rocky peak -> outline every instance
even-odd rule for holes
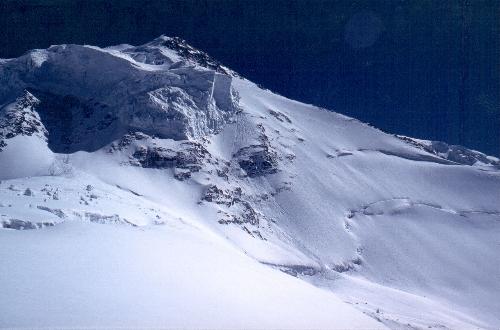
[[[7,145],[6,139],[10,139],[16,136],[21,135],[31,136],[35,135],[45,140],[48,133],[41,121],[41,120],[35,108],[41,103],[33,94],[25,90],[22,96],[18,97],[13,103],[8,104],[0,109],[0,150]]]
[[[184,40],[178,37],[169,37],[163,35],[159,37],[148,43],[143,46],[148,46],[151,48],[159,48],[164,47],[174,51],[181,57],[185,60],[195,63],[203,67],[216,71],[216,72],[234,76],[236,73],[224,66],[219,62],[211,57],[206,53],[195,48],[190,45]]]

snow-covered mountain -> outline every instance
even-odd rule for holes
[[[0,327],[144,327],[211,328],[497,328],[500,324],[500,160],[462,147],[387,134],[354,119],[324,109],[290,100],[261,88],[181,40],[162,36],[142,46],[120,45],[107,48],[63,44],[29,52],[19,58],[0,60],[0,301]]]

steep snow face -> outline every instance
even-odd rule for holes
[[[272,261],[266,250],[253,253],[258,258],[313,282],[342,292],[343,297],[353,303],[363,304],[362,308],[390,326],[401,327],[409,324],[419,327],[443,325],[452,328],[471,326],[485,327],[498,325],[498,300],[500,272],[495,265],[499,258],[495,251],[499,241],[500,173],[495,165],[471,166],[461,165],[346,117],[282,98],[244,82],[238,82],[242,108],[253,108],[252,120],[262,125],[271,144],[280,155],[294,155],[280,163],[279,172],[253,184],[261,191],[271,184],[276,192],[263,214],[275,220],[300,250],[310,258],[310,265],[304,269],[305,263],[293,264],[278,258]],[[364,286],[357,282],[354,296],[348,288],[339,289],[338,279],[361,278],[379,286]],[[414,299],[410,307],[401,309],[400,303],[407,302],[407,292],[425,300]],[[433,310],[440,305],[438,313],[414,312]],[[358,285],[364,288],[366,295],[360,293]],[[392,288],[390,292],[381,289]]]
[[[389,135],[349,117],[287,99],[256,86],[179,39],[162,37],[142,46],[121,45],[103,49],[89,46],[63,45],[30,52],[19,58],[0,62],[0,176],[0,238],[8,243],[1,256],[0,286],[5,293],[0,300],[5,317],[0,322],[3,326],[139,326],[262,328],[352,328],[356,327],[427,328],[498,327],[499,317],[500,274],[498,248],[500,233],[500,176],[497,159],[460,147]],[[45,313],[46,300],[52,301],[49,314]],[[71,318],[63,311],[71,304]],[[28,285],[25,278],[41,279]],[[23,316],[27,307],[32,318]],[[166,314],[159,306],[169,306]]]
[[[163,138],[182,139],[197,139],[209,134],[217,132],[232,115],[239,110],[237,106],[237,96],[231,88],[232,75],[217,67],[211,70],[198,65],[195,59],[210,67],[214,66],[203,53],[193,53],[178,40],[163,37],[143,46],[119,51],[112,49],[106,50],[88,46],[70,45],[53,46],[46,50],[34,50],[17,59],[0,64],[0,104],[10,102],[12,97],[22,95],[28,90],[40,101],[37,110],[49,132],[49,147],[56,152],[94,151],[115,140],[130,130],[140,130]],[[142,58],[145,51],[156,60]],[[184,52],[191,56],[183,57]],[[156,59],[159,55],[163,60]]]

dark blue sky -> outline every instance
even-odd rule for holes
[[[329,108],[370,123],[388,132],[464,145],[495,155],[500,155],[500,1],[471,0],[441,1],[436,0],[394,1],[387,0],[343,1],[134,1],[17,1],[5,0],[0,3],[0,57],[15,57],[32,48],[45,48],[51,44],[68,43],[83,43],[103,46],[121,43],[142,44],[162,34],[182,37],[194,46],[203,50],[248,78],[287,97]]]

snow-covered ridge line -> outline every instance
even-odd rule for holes
[[[46,129],[53,132],[48,135],[50,148],[58,152],[74,152],[80,150],[94,151],[119,138],[125,133],[136,130],[165,138],[182,139],[199,138],[218,131],[238,109],[237,96],[231,86],[232,75],[203,53],[195,51],[184,42],[177,39],[162,37],[142,46],[123,49],[119,51],[73,45],[52,46],[46,50],[32,51],[19,58],[0,65],[0,74],[6,83],[0,86],[0,104],[16,104],[27,92],[38,100],[40,104],[37,110]],[[84,139],[90,134],[95,136],[90,142]]]
[[[470,165],[492,165],[500,168],[500,159],[485,154],[459,145],[448,145],[447,143],[440,141],[434,141],[411,138],[406,136],[396,135],[396,136],[413,145],[426,151],[436,155],[444,159],[449,160],[457,164]]]

